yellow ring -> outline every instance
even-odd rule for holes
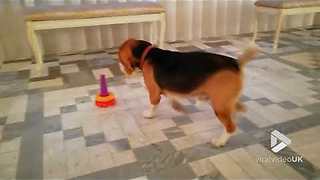
[[[116,98],[113,96],[113,93],[109,93],[109,95],[107,96],[100,96],[98,93],[96,96],[96,101],[105,102],[106,101],[110,101]]]

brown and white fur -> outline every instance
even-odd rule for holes
[[[233,113],[241,111],[245,111],[245,108],[239,101],[243,84],[243,68],[246,63],[253,59],[257,51],[255,47],[248,48],[237,60],[227,57],[221,55],[201,52],[187,53],[175,52],[152,47],[150,49],[150,43],[141,40],[129,39],[123,43],[119,50],[119,57],[120,65],[127,74],[131,74],[136,68],[141,68],[145,84],[149,94],[150,108],[143,112],[144,117],[149,118],[154,117],[157,106],[160,102],[161,94],[172,98],[172,107],[178,110],[183,110],[182,106],[176,101],[176,97],[197,97],[208,100],[213,110],[224,127],[224,132],[216,141],[212,139],[212,143],[219,147],[225,145],[228,140],[236,130],[236,126],[233,119]],[[199,73],[197,74],[193,73],[192,70],[184,72],[189,74],[191,78],[199,80],[194,86],[189,86],[184,83],[190,83],[186,80],[180,78],[184,76],[177,74],[173,74],[179,78],[176,85],[174,81],[166,80],[167,75],[163,72],[179,73],[179,68],[184,67],[188,68],[193,65]],[[166,69],[168,67],[173,68],[174,71]],[[204,71],[208,72],[205,75],[200,73]],[[181,87],[188,87],[189,91],[184,89]],[[205,68],[212,65],[212,69]],[[188,62],[193,63],[189,67]],[[183,58],[186,60],[177,60]],[[197,64],[198,62],[204,65]]]

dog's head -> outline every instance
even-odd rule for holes
[[[141,40],[129,39],[128,39],[120,46],[118,54],[118,58],[120,63],[120,67],[123,72],[129,75],[135,70],[135,68],[140,66],[140,63],[141,57],[145,49],[152,44],[146,41]]]

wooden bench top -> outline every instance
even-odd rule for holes
[[[256,6],[267,7],[281,9],[301,8],[305,7],[320,6],[320,0],[259,0],[255,2],[255,4]]]
[[[72,5],[50,6],[38,6],[25,9],[25,20],[30,21],[36,21],[59,20],[74,19],[95,18],[101,17],[124,16],[137,15],[148,14],[152,14],[164,12],[165,10],[159,3],[149,2],[127,2],[123,3],[117,2],[110,3],[90,4]]]

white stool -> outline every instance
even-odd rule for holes
[[[255,2],[256,9],[255,7],[256,15],[256,17],[254,23],[254,30],[253,41],[255,41],[257,37],[258,29],[258,13],[265,13],[274,14],[278,16],[277,26],[275,31],[273,47],[273,52],[275,52],[278,46],[279,37],[281,29],[283,22],[284,16],[289,15],[312,13],[320,12],[320,0],[259,0]]]

